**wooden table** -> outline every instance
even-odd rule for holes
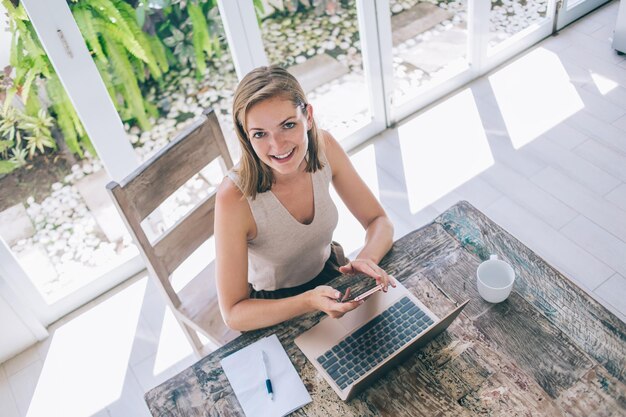
[[[227,416],[244,415],[219,364],[220,359],[262,337],[276,332],[313,399],[311,403],[293,414],[303,416],[469,416],[473,415],[626,416],[626,325],[525,246],[468,203],[460,202],[443,213],[431,223],[399,239],[381,264],[438,315],[442,316],[453,308],[455,302],[471,299],[462,315],[439,337],[348,403],[342,403],[293,342],[295,337],[318,322],[322,313],[311,314],[267,329],[247,333],[147,393],[145,399],[153,416]],[[490,304],[480,298],[475,287],[475,270],[492,252],[513,265],[517,278],[513,293],[504,303]],[[343,288],[354,283],[360,277],[339,277],[334,285]]]

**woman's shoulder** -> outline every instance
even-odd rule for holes
[[[323,148],[322,153],[330,166],[333,176],[336,172],[336,168],[340,167],[345,157],[345,152],[335,137],[329,132],[325,130],[320,129],[319,133],[323,144]]]
[[[217,189],[216,204],[221,204],[229,208],[233,208],[239,206],[247,205],[247,202],[237,182],[238,176],[228,174],[230,175],[225,176]]]
[[[236,183],[236,178],[229,175],[224,177],[217,189],[216,202],[216,222],[218,221],[228,225],[228,230],[234,233],[237,230],[241,230],[242,234],[249,239],[256,235],[256,228],[252,213],[247,199],[244,197],[243,193]]]
[[[319,128],[318,133],[321,139],[322,145],[323,143],[322,150],[327,151],[329,147],[334,147],[337,142],[337,141],[332,134],[328,131],[324,129],[320,129]]]

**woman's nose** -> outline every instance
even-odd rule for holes
[[[281,131],[276,133],[273,133],[271,136],[271,142],[273,145],[278,147],[279,146],[284,142],[284,136]]]

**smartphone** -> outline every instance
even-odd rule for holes
[[[375,293],[382,290],[384,288],[384,284],[379,284],[374,287],[367,290],[361,293],[356,295],[351,293],[351,288],[349,287],[346,291],[343,297],[338,301],[343,302],[357,302],[362,301],[366,299]]]

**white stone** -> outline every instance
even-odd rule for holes
[[[391,9],[392,13],[396,14],[402,12],[403,10],[403,9],[402,5],[398,4],[396,4],[391,7]]]

